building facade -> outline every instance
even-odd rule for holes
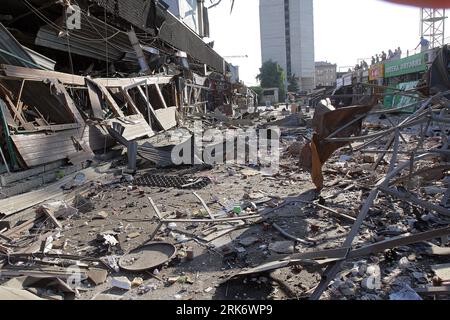
[[[338,65],[327,62],[320,61],[315,63],[315,86],[318,87],[333,87],[336,85],[337,73],[337,66]]]
[[[287,79],[294,74],[298,78],[299,86],[301,91],[311,91],[315,88],[314,43],[313,0],[260,0],[260,20],[261,42],[262,61],[263,63],[269,60],[276,62],[284,69]]]
[[[168,10],[201,37],[209,37],[209,28],[208,11],[204,4],[204,0],[163,0],[168,6]]]

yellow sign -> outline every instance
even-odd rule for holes
[[[381,64],[377,64],[370,67],[369,72],[369,81],[376,80],[384,77],[384,63],[379,63]]]

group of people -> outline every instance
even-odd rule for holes
[[[366,61],[364,60],[363,60],[358,64],[356,64],[354,70],[367,70],[369,67]]]
[[[402,52],[399,46],[398,48],[393,51],[392,50],[388,50],[388,54],[384,51],[383,50],[381,54],[378,54],[374,56],[372,56],[371,60],[371,64],[373,65],[383,61],[397,59],[401,59]],[[415,49],[416,51],[420,46],[421,48],[421,52],[427,51],[428,50],[430,46],[430,42],[422,36],[419,43]],[[409,51],[407,51],[407,56],[409,56]]]
[[[390,49],[389,48],[387,55],[385,51],[381,51],[383,52],[381,54],[377,54],[371,58],[371,63],[372,65],[380,62],[388,60],[401,59],[402,52],[400,47],[399,47],[393,51]]]

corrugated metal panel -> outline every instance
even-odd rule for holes
[[[54,49],[69,52],[69,43],[70,45],[70,51],[75,54],[105,61],[123,61],[137,63],[137,58],[126,33],[108,25],[106,31],[104,22],[94,17],[90,16],[82,15],[81,23],[82,27],[81,29],[70,30],[69,35],[60,35],[59,31],[48,25],[41,27],[36,37],[35,44]],[[107,45],[105,40],[107,38]]]
[[[107,130],[100,125],[89,125],[85,127],[83,134],[82,142],[87,143],[90,148],[94,151],[102,150],[109,147],[115,145],[115,141],[109,134]]]
[[[115,129],[120,128],[120,136],[127,141],[131,141],[137,139],[137,138],[150,137],[154,135],[153,131],[144,118],[141,114],[137,114],[139,115],[134,115],[122,118],[118,118],[107,121],[108,126]],[[116,125],[113,124],[116,123]]]
[[[205,44],[202,39],[172,14],[168,10],[166,18],[166,22],[162,25],[159,36],[161,40],[166,42],[180,50],[186,52],[191,56],[200,61],[214,68],[219,72],[223,72],[223,65],[224,61],[222,57],[210,47]],[[145,29],[145,23],[147,17],[144,17],[147,1],[137,0],[117,0],[119,16],[140,29],[153,34],[153,29]],[[116,1],[98,0],[93,0],[99,5],[105,8],[112,14],[116,14]]]
[[[216,52],[211,48],[206,45],[200,37],[188,28],[180,21],[170,13],[168,13],[166,22],[162,27],[160,31],[159,37],[163,40],[180,49],[181,50],[186,52],[196,59],[212,67],[222,74],[224,65],[224,59]]]
[[[78,152],[71,137],[79,138],[80,134],[79,130],[69,130],[51,134],[12,135],[11,137],[17,149],[25,163],[29,167],[40,165],[67,158],[71,154]]]
[[[28,48],[24,46],[23,47],[26,51],[37,64],[41,66],[45,69],[50,70],[54,70],[54,68],[56,63],[57,62]]]
[[[0,64],[6,64],[25,67],[29,67],[33,66],[36,67],[36,64],[31,57],[24,49],[20,43],[14,38],[4,26],[0,22]]]

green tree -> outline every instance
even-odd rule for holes
[[[299,78],[294,74],[288,78],[288,92],[298,93],[300,89],[298,83]]]
[[[269,61],[264,62],[260,70],[260,74],[258,74],[256,78],[261,84],[261,88],[279,88],[279,100],[284,101],[286,93],[285,90],[285,75],[284,71],[277,62],[271,60],[267,60]]]

